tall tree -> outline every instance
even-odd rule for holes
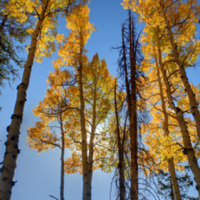
[[[198,23],[199,17],[199,7],[196,0],[186,1],[182,1],[176,0],[172,2],[167,0],[152,1],[148,1],[138,2],[134,0],[131,1],[125,0],[123,2],[124,8],[131,8],[140,15],[141,20],[145,22],[147,25],[155,27],[158,26],[162,34],[166,34],[169,40],[170,50],[171,56],[176,64],[179,72],[179,76],[184,86],[187,95],[189,99],[190,111],[194,118],[195,124],[196,122],[197,133],[200,139],[200,113],[198,109],[198,103],[191,85],[188,80],[187,74],[185,69],[190,66],[194,65],[195,62],[199,53],[199,40],[196,39],[196,28],[195,23]]]
[[[86,133],[87,153],[87,174],[86,178],[87,182],[83,182],[83,184],[87,184],[88,189],[91,194],[92,188],[92,177],[94,169],[99,168],[106,151],[101,145],[102,134],[101,131],[103,124],[107,118],[111,106],[110,101],[111,96],[113,88],[113,83],[112,78],[109,73],[104,59],[99,60],[98,54],[95,54],[91,62],[87,63],[89,64],[84,67],[83,85],[83,89],[84,101],[86,107],[84,111],[84,116],[85,116],[87,135]],[[79,157],[80,161],[76,163],[76,158],[71,158],[67,159],[65,163],[66,167],[68,173],[73,172],[77,172],[80,162],[84,161],[82,155]],[[80,129],[80,136],[77,135],[77,133],[73,136],[75,141],[79,144],[81,144],[81,148],[77,145],[77,155],[81,151],[82,153],[82,138],[80,137],[82,134],[81,125],[79,121]],[[77,120],[80,120],[80,113],[79,115]],[[80,109],[80,99],[78,104]],[[83,170],[79,171],[81,173],[83,173]],[[91,197],[86,197],[91,199]],[[79,93],[78,96],[79,99]]]
[[[77,79],[79,91],[79,97],[80,105],[79,109],[80,113],[81,137],[82,164],[83,182],[83,200],[91,199],[91,186],[89,183],[89,167],[87,153],[87,133],[86,128],[85,109],[85,105],[83,87],[84,87],[83,82],[83,72],[84,68],[87,64],[87,57],[85,54],[85,45],[91,33],[95,30],[93,26],[89,21],[89,10],[86,4],[85,6],[80,5],[73,9],[73,11],[71,15],[67,17],[67,26],[71,31],[66,43],[60,50],[60,56],[65,57],[66,61],[68,58],[68,65],[72,65],[75,69],[78,78]],[[69,54],[66,58],[65,54]],[[62,54],[62,48],[64,51]]]
[[[180,1],[174,1],[171,5],[163,0],[159,2],[159,9],[167,30],[167,34],[172,48],[172,53],[174,60],[178,67],[180,75],[180,78],[183,83],[184,87],[189,99],[190,111],[194,118],[196,124],[198,137],[200,138],[200,112],[198,108],[198,103],[193,90],[190,83],[189,83],[185,68],[190,66],[195,58],[197,53],[199,53],[199,41],[195,41],[195,35],[196,29],[195,24],[199,19],[199,6],[197,5],[197,1],[193,0],[185,3]],[[172,14],[175,20],[170,19]],[[181,38],[181,36],[184,37],[184,42]],[[188,30],[190,33],[189,35],[187,34]]]
[[[160,42],[158,38],[158,42],[159,60],[160,67],[163,77],[164,81],[167,91],[167,95],[170,108],[175,112],[177,120],[179,124],[181,131],[183,139],[184,146],[186,155],[187,155],[189,164],[192,171],[194,175],[197,185],[197,189],[199,193],[199,197],[200,195],[200,169],[198,165],[196,156],[193,148],[188,130],[188,127],[184,118],[183,112],[181,108],[175,105],[175,104],[172,97],[171,91],[171,87],[169,81],[167,77],[166,70],[162,62],[161,51],[160,46]]]
[[[160,71],[158,67],[157,59],[155,58],[156,59],[157,69],[157,74],[159,87],[161,100],[162,111],[164,116],[163,121],[163,130],[166,137],[170,136],[169,135],[168,122],[168,114],[166,110],[166,108],[164,96],[163,92],[162,83],[160,75]],[[173,194],[175,199],[177,200],[181,200],[181,197],[179,187],[177,181],[175,169],[174,162],[173,158],[169,158],[171,159],[168,159],[168,166],[171,179],[173,187]]]
[[[122,37],[121,58],[119,63],[125,80],[125,84],[127,96],[128,114],[129,118],[130,134],[131,158],[131,183],[130,196],[131,200],[138,200],[138,148],[137,115],[137,92],[138,94],[137,81],[139,76],[138,67],[141,61],[141,56],[139,48],[140,47],[137,36],[133,17],[129,9],[129,15],[128,20],[124,24],[122,28]]]
[[[135,11],[140,14],[140,18],[145,22],[149,29],[158,29],[157,35],[158,55],[159,64],[162,74],[166,89],[169,107],[173,110],[176,115],[177,120],[181,131],[183,140],[185,152],[188,158],[189,163],[197,184],[197,189],[199,193],[199,168],[197,162],[197,158],[195,154],[194,149],[192,146],[191,139],[188,129],[188,125],[184,116],[184,112],[180,105],[176,105],[172,94],[173,92],[173,85],[170,79],[173,76],[177,76],[177,73],[175,73],[168,75],[166,66],[170,66],[168,65],[174,63],[177,65],[173,65],[179,73],[179,77],[183,84],[187,95],[190,101],[190,109],[193,116],[196,124],[197,134],[199,137],[199,117],[198,119],[199,114],[197,100],[191,88],[191,84],[187,81],[187,77],[185,71],[185,67],[188,67],[194,64],[197,58],[197,54],[199,53],[199,41],[195,40],[195,23],[198,20],[199,8],[196,1],[169,1],[165,0],[153,1],[145,1],[141,2],[131,1],[124,0],[123,5],[127,8],[131,8]],[[161,37],[168,41],[167,46],[165,46],[164,51],[161,50],[161,45],[163,49],[163,45],[161,43]],[[163,52],[169,56],[165,61],[166,62],[162,62]],[[167,35],[167,37],[163,36]],[[179,59],[178,61],[177,56]]]
[[[78,97],[79,99],[79,111],[80,133],[81,139],[80,141],[81,147],[77,149],[81,151],[81,157],[83,180],[83,199],[86,200],[91,199],[91,190],[92,172],[94,168],[94,160],[96,148],[94,148],[95,142],[97,139],[97,126],[104,120],[107,115],[109,104],[108,98],[110,93],[110,87],[112,87],[112,79],[107,69],[106,64],[104,59],[100,61],[97,54],[94,56],[92,61],[88,64],[88,59],[86,55],[87,50],[85,49],[85,45],[91,34],[95,29],[89,21],[89,8],[85,5],[80,5],[74,8],[71,15],[67,16],[67,26],[71,31],[68,38],[64,39],[64,44],[60,46],[59,53],[58,51],[59,56],[58,60],[54,62],[54,67],[59,67],[60,65],[73,67],[79,91]],[[65,163],[68,170],[77,155],[72,158],[68,159]]]
[[[72,104],[71,98],[76,95],[76,88],[72,84],[72,76],[69,71],[65,70],[64,71],[56,69],[52,74],[51,72],[47,81],[50,87],[47,91],[43,101],[39,102],[38,107],[37,105],[33,111],[34,115],[39,116],[40,120],[36,122],[35,126],[28,129],[28,143],[30,147],[38,151],[39,153],[48,149],[58,147],[61,151],[61,164],[60,187],[60,200],[64,200],[64,189],[65,159],[65,148],[73,149],[73,140],[69,138],[69,134],[67,131],[66,126],[73,126],[74,129],[77,129],[72,122],[74,120],[69,117],[78,112],[76,108]],[[60,133],[60,137],[58,136]]]
[[[11,195],[11,191],[13,186],[15,182],[13,181],[14,173],[16,166],[17,157],[19,153],[18,144],[19,139],[20,127],[22,122],[23,114],[24,107],[26,99],[26,92],[28,88],[33,62],[35,58],[41,61],[42,58],[39,56],[48,56],[52,53],[55,48],[52,42],[54,40],[56,32],[56,16],[58,12],[68,12],[69,7],[71,6],[74,1],[54,1],[50,0],[36,1],[14,1],[10,0],[6,6],[6,10],[5,15],[9,13],[14,17],[21,22],[25,22],[28,18],[28,14],[37,17],[36,25],[34,29],[29,30],[32,34],[31,42],[29,50],[27,59],[25,65],[21,84],[16,88],[18,89],[17,98],[14,110],[12,117],[12,121],[8,129],[8,137],[6,143],[6,151],[4,157],[3,165],[1,169],[0,186],[0,199],[5,200],[10,199]]]

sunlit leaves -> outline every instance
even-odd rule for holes
[[[37,150],[39,154],[42,151],[48,150],[50,147],[50,149],[54,149],[56,145],[60,146],[59,145],[58,143],[59,139],[55,133],[51,133],[50,126],[49,128],[45,122],[37,122],[35,125],[35,127],[32,127],[28,128],[28,140],[27,144],[31,147],[30,148]]]
[[[91,23],[89,21],[89,9],[87,5],[83,6],[78,6],[73,8],[71,12],[71,14],[66,17],[67,23],[67,27],[70,31],[70,33],[68,37],[64,40],[63,36],[58,36],[58,42],[64,41],[63,45],[60,45],[58,53],[58,55],[63,58],[56,61],[54,61],[54,67],[58,68],[60,66],[72,66],[76,67],[80,59],[83,63],[87,63],[87,57],[84,53],[80,58],[80,52],[85,53],[87,52],[84,48],[84,47],[88,40],[91,34],[95,29]]]
[[[42,1],[36,0],[35,1],[29,0],[14,0],[9,0],[4,10],[2,11],[6,14],[10,13],[9,14],[9,17],[14,17],[21,23],[22,23],[31,18],[37,24],[38,20],[42,20],[42,28],[41,28],[37,44],[36,55],[36,61],[41,62],[43,59],[43,57],[49,57],[54,52],[56,48],[55,43],[57,38],[56,38],[58,22],[57,21],[57,13],[60,12],[64,11],[65,12],[67,8],[73,1],[62,1],[46,0]],[[28,28],[27,31],[29,33],[33,33],[34,29],[33,29]],[[44,9],[46,11],[43,13]]]

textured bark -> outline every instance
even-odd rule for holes
[[[157,74],[159,87],[161,100],[161,105],[163,113],[164,118],[163,121],[163,129],[165,136],[169,136],[168,121],[168,116],[165,103],[164,97],[162,84],[161,79],[159,67],[157,60],[157,57],[155,56],[156,63],[157,69]],[[171,159],[168,159],[168,167],[172,184],[173,186],[173,195],[175,200],[181,200],[181,197],[179,188],[176,176],[175,168],[173,158],[169,158]]]
[[[31,44],[26,63],[24,67],[24,70],[21,84],[17,88],[18,90],[16,102],[14,110],[14,112],[11,118],[12,120],[10,126],[8,126],[8,134],[6,144],[5,142],[6,147],[6,151],[4,157],[3,165],[1,169],[0,186],[0,200],[9,200],[11,197],[11,192],[12,188],[15,183],[13,180],[14,175],[16,166],[17,157],[20,151],[19,152],[18,146],[20,130],[21,125],[23,116],[23,112],[26,99],[26,92],[28,88],[31,72],[32,67],[35,55],[38,38],[41,29],[48,3],[48,0],[44,0],[43,3],[42,10],[40,15],[40,19],[37,22],[36,27],[33,33],[32,37]]]
[[[129,34],[125,33],[125,26],[122,27],[122,52],[123,70],[125,78],[126,89],[127,97],[128,110],[129,122],[130,139],[131,159],[131,174],[130,199],[133,200],[137,200],[138,198],[138,159],[137,126],[137,118],[136,97],[136,90],[137,92],[136,85],[136,53],[137,45],[135,37],[135,33],[134,26],[131,14],[131,12],[129,9],[128,28],[128,33]],[[127,37],[129,38],[128,42],[126,41]],[[129,56],[127,56],[127,51],[129,54]],[[130,75],[129,73],[130,70]]]
[[[180,108],[175,106],[172,96],[171,91],[171,87],[168,80],[165,68],[164,67],[162,62],[162,58],[160,44],[160,40],[158,34],[157,35],[158,49],[159,59],[159,63],[160,67],[163,77],[166,88],[167,96],[170,108],[173,110],[176,115],[176,118],[178,122],[182,135],[184,147],[184,152],[187,156],[189,164],[190,167],[193,174],[194,175],[197,186],[197,188],[200,198],[200,169],[198,165],[194,150],[192,146],[190,136],[189,134],[187,125],[184,119],[183,112]]]
[[[185,91],[187,94],[189,99],[190,109],[191,112],[194,118],[194,120],[196,124],[197,133],[199,138],[200,138],[200,114],[197,101],[195,97],[195,93],[194,93],[188,80],[187,75],[185,69],[185,65],[184,61],[181,61],[177,49],[174,39],[170,24],[165,14],[163,4],[161,4],[162,11],[163,15],[166,25],[168,35],[170,43],[171,43],[173,56],[176,63],[179,69],[180,77],[185,89]]]
[[[125,200],[126,191],[125,190],[125,184],[124,167],[124,156],[123,141],[122,141],[120,136],[119,121],[118,113],[116,92],[117,90],[117,83],[115,83],[114,97],[115,99],[115,108],[116,124],[117,128],[116,129],[117,136],[118,148],[119,162],[118,166],[119,170],[119,194],[120,200]]]

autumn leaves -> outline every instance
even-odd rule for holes
[[[187,160],[195,179],[200,195],[200,169],[197,162],[199,155],[200,115],[198,106],[199,100],[199,88],[189,83],[186,72],[196,61],[200,52],[199,42],[196,38],[196,24],[199,19],[199,7],[195,0],[186,1],[156,0],[144,0],[134,1],[124,0],[122,4],[125,9],[130,9],[139,14],[139,19],[146,24],[140,39],[144,59],[142,63],[137,51],[140,47],[139,42],[135,37],[135,28],[129,11],[129,22],[122,29],[122,65],[124,78],[121,91],[117,91],[117,80],[110,75],[105,60],[101,60],[96,53],[90,62],[85,47],[92,32],[96,30],[89,21],[89,8],[85,3],[75,4],[75,1],[28,0],[24,1],[9,0],[3,14],[11,13],[21,23],[32,17],[37,19],[35,28],[30,28],[26,31],[32,35],[22,81],[18,88],[18,95],[14,113],[12,117],[12,123],[9,127],[8,141],[5,143],[7,148],[1,173],[0,190],[0,199],[10,199],[17,156],[19,152],[18,146],[19,132],[23,117],[23,111],[32,67],[34,59],[41,62],[43,58],[51,55],[59,45],[58,59],[53,62],[55,72],[50,72],[47,82],[48,87],[44,99],[34,108],[33,113],[40,118],[36,125],[28,128],[28,145],[39,152],[56,148],[61,149],[61,169],[60,200],[64,200],[64,174],[78,172],[83,175],[83,200],[91,200],[92,176],[93,170],[98,169],[110,172],[112,167],[118,168],[120,200],[130,199],[134,200],[139,199],[139,177],[141,173],[147,177],[155,173],[166,172],[170,174],[173,187],[173,198],[182,199],[176,176],[177,172],[184,172]],[[62,12],[67,21],[67,27],[70,32],[68,37],[56,33],[58,11]],[[147,109],[151,117],[150,122],[138,124],[138,116]],[[66,158],[65,149],[70,149],[71,157]],[[141,133],[143,149],[139,143],[139,131]]]
[[[40,117],[40,121],[37,122],[34,127],[28,129],[28,143],[30,147],[36,149],[38,152],[57,147],[61,148],[61,194],[60,199],[64,199],[64,173],[73,173],[80,172],[83,176],[83,199],[91,199],[91,191],[92,173],[94,169],[98,168],[105,150],[100,145],[102,137],[101,132],[97,134],[97,129],[106,119],[109,113],[111,106],[111,101],[113,86],[113,80],[107,68],[105,60],[100,60],[98,54],[95,54],[91,62],[88,61],[85,46],[91,34],[95,29],[89,21],[89,8],[86,6],[77,6],[72,9],[70,15],[66,16],[67,23],[67,27],[70,31],[69,36],[66,38],[61,35],[56,36],[60,44],[58,53],[59,58],[52,62],[56,72],[51,72],[47,81],[49,85],[44,99],[33,111],[35,115]],[[66,147],[72,151],[72,156],[65,160],[64,156]],[[60,137],[57,135],[60,131]]]
[[[199,127],[199,122],[198,97],[194,92],[199,90],[193,86],[188,80],[187,76],[186,69],[195,63],[199,52],[199,42],[196,38],[196,28],[195,23],[197,23],[199,18],[199,7],[196,0],[186,1],[170,1],[166,0],[152,1],[128,1],[124,0],[123,3],[124,8],[128,8],[138,13],[140,20],[146,24],[141,40],[143,44],[142,51],[144,55],[145,59],[142,65],[143,70],[147,73],[149,80],[149,89],[145,90],[145,94],[152,118],[151,122],[147,126],[146,144],[152,149],[155,154],[162,169],[167,170],[167,164],[170,173],[173,186],[173,190],[175,199],[181,199],[177,186],[176,180],[173,177],[175,173],[170,170],[174,167],[180,170],[184,168],[183,162],[187,159],[193,173],[197,185],[197,189],[200,195],[199,177],[200,169],[197,163],[198,155],[198,149],[194,149],[198,145]]]

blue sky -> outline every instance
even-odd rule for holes
[[[12,200],[50,200],[49,194],[59,197],[60,177],[60,150],[50,150],[39,154],[34,150],[30,149],[26,144],[26,132],[28,125],[29,127],[34,126],[37,119],[33,114],[31,110],[42,100],[45,94],[46,86],[46,80],[50,71],[53,71],[52,61],[58,57],[56,52],[51,59],[45,58],[42,64],[34,63],[30,84],[27,95],[27,101],[25,106],[23,122],[21,129],[20,142],[19,148],[22,150],[18,157],[16,173],[14,180],[17,182],[13,189]],[[89,7],[91,8],[90,15],[90,22],[92,22],[97,29],[90,38],[86,47],[89,50],[88,55],[90,60],[95,53],[99,54],[100,59],[105,58],[111,74],[116,75],[117,67],[118,51],[111,49],[120,45],[121,37],[121,25],[127,17],[127,11],[123,9],[120,4],[123,0],[91,0]],[[1,124],[0,129],[0,161],[2,161],[5,149],[3,145],[6,139],[6,127],[11,123],[10,118],[13,112],[17,92],[16,88],[20,81],[18,79],[12,86],[12,88],[6,86],[2,91],[2,96],[0,96],[2,109],[0,113],[0,120]],[[108,200],[109,198],[110,186],[113,175],[104,173],[99,171],[95,171],[93,176],[92,193],[93,200]],[[65,175],[65,200],[80,200],[82,197],[82,177],[78,174],[71,175]],[[196,84],[198,83],[198,74],[200,74],[200,69],[192,69],[190,72],[190,80]],[[64,19],[60,19],[59,33],[65,33],[66,31]],[[141,25],[138,25],[138,30],[141,30]]]

